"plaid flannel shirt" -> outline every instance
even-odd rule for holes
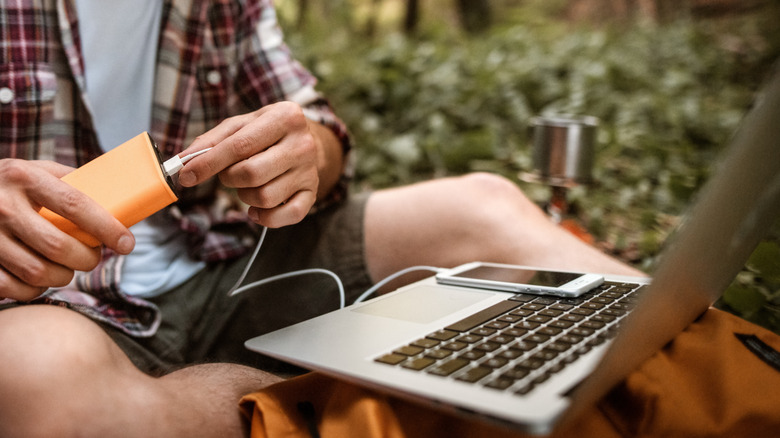
[[[314,91],[315,78],[293,59],[283,41],[271,0],[164,0],[150,132],[166,158],[183,150],[194,138],[228,117],[245,113],[275,102],[289,100],[302,104],[306,116],[331,128],[341,140],[345,156],[349,154],[350,145],[345,126],[333,113],[327,102]],[[19,158],[33,160],[51,160],[77,167],[101,154],[85,94],[84,66],[80,46],[76,10],[72,0],[0,0],[0,158]],[[255,233],[242,205],[215,181],[181,193],[181,200],[167,210],[189,236],[189,252],[195,258],[208,261],[229,259],[243,254],[255,244]],[[104,248],[102,263],[92,272],[78,272],[69,287],[49,291],[36,301],[70,307],[136,336],[152,336],[160,322],[159,311],[152,303],[123,294],[118,286],[123,258]],[[325,202],[336,202],[345,195],[352,169],[346,165],[339,185]],[[133,62],[122,58],[121,48],[117,48],[117,62]]]

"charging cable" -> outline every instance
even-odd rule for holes
[[[346,304],[345,290],[342,282],[336,274],[329,270],[318,268],[303,269],[273,276],[241,286],[253,264],[265,239],[268,229],[267,227],[263,227],[254,251],[238,280],[228,292],[228,296],[233,296],[259,286],[275,281],[296,276],[314,274],[324,274],[333,278],[339,288],[339,302],[340,308],[344,308]],[[434,272],[439,272],[443,269],[429,266],[415,266],[402,270],[390,275],[367,290],[356,299],[354,303],[361,303],[387,283],[401,276],[414,271],[426,270]],[[213,146],[181,157],[175,155],[163,163],[163,170],[166,176],[172,176],[179,172],[188,161],[211,150]]]
[[[240,286],[245,279],[254,262],[265,239],[268,229],[267,227],[263,227],[257,244],[253,253],[239,278],[232,288],[229,290],[228,295],[233,296],[262,285],[275,281],[296,276],[314,274],[324,274],[333,278],[337,285],[339,290],[339,304],[340,308],[344,308],[346,299],[343,285],[339,277],[331,271],[319,268],[304,269],[281,274],[273,276],[253,282],[243,286]]]
[[[354,303],[359,303],[366,300],[383,286],[389,282],[400,277],[401,276],[411,272],[420,271],[431,271],[435,273],[443,271],[445,269],[429,266],[415,266],[406,268],[399,271],[386,277],[367,290],[356,299]]]
[[[313,268],[294,271],[269,277],[241,286],[253,264],[265,239],[268,229],[267,227],[263,227],[257,244],[251,257],[240,276],[232,288],[228,292],[228,296],[234,296],[265,284],[275,281],[300,275],[321,274],[327,275],[334,279],[339,289],[339,307],[343,309],[346,305],[346,300],[344,286],[338,275],[331,271],[320,268]],[[444,269],[430,266],[414,266],[399,271],[385,278],[361,294],[355,301],[356,304],[364,301],[389,282],[411,272],[425,270],[435,272],[439,272]]]

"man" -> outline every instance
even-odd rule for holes
[[[258,225],[271,227],[250,272],[254,279],[310,267],[331,269],[345,282],[348,302],[376,281],[403,268],[418,265],[450,266],[480,260],[628,274],[637,274],[557,228],[509,181],[485,173],[439,180],[358,196],[348,196],[350,145],[345,127],[314,89],[314,79],[290,56],[281,36],[270,0],[0,0],[2,43],[0,79],[0,289],[0,424],[0,436],[231,436],[245,431],[236,403],[240,396],[279,380],[272,372],[278,365],[247,352],[241,345],[246,338],[336,308],[335,287],[328,277],[299,278],[230,299],[226,293],[238,279],[257,240]],[[128,230],[98,205],[58,179],[70,171],[146,129],[168,157],[214,147],[188,163],[180,172],[181,201]],[[92,249],[56,229],[36,212],[43,206],[67,218],[102,242],[102,248]]]

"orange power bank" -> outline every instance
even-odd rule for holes
[[[156,146],[148,133],[144,132],[73,171],[60,179],[83,192],[102,206],[128,228],[174,202],[178,199],[173,189],[172,181],[163,173],[160,156]],[[95,247],[101,244],[98,240],[68,220],[43,207],[39,213],[60,229],[91,247]]]

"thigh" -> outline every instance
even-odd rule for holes
[[[493,174],[475,173],[458,177],[444,178],[378,192],[371,196],[366,208],[365,230],[367,266],[373,278],[378,280],[408,266],[427,265],[444,268],[474,261],[498,262],[558,269],[640,276],[642,273],[608,256],[557,225],[510,180]]]
[[[24,423],[27,418],[41,410],[52,418],[63,413],[62,405],[73,401],[74,394],[79,394],[79,403],[84,402],[86,397],[97,394],[93,391],[102,382],[106,382],[117,376],[142,376],[123,352],[97,324],[83,315],[63,307],[47,305],[7,305],[0,310],[0,362],[3,368],[0,377],[0,423],[6,423],[6,415],[11,415],[13,421]]]
[[[506,234],[505,222],[498,218],[513,219],[516,227],[533,226],[532,223],[548,222],[535,205],[528,200],[516,186],[506,179],[487,174],[471,174],[466,176],[443,178],[376,192],[369,199],[366,214],[366,249],[369,271],[374,279],[378,280],[399,270],[413,265],[431,265],[437,267],[448,267],[465,262],[494,256],[498,249],[495,245],[495,236],[505,239],[512,237]],[[518,222],[516,217],[523,217],[523,223]]]

